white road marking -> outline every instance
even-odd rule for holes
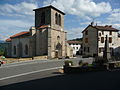
[[[53,67],[55,68],[44,69],[35,71],[24,73],[20,74],[7,77],[1,78],[0,77],[0,81],[3,80],[13,78],[25,75],[31,74],[39,72],[51,70],[63,68],[64,67]]]

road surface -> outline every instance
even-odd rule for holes
[[[120,71],[106,72],[105,71],[103,72],[99,71],[101,72],[89,72],[77,74],[63,75],[50,76],[45,78],[40,78],[32,80],[20,82],[21,83],[16,83],[9,85],[0,87],[0,90],[120,90]],[[34,76],[38,76],[42,74],[37,74]],[[19,77],[18,80],[20,79]]]
[[[22,62],[10,64],[2,65],[4,66],[0,67],[0,86],[6,85],[9,84],[21,82],[35,79],[39,78],[43,78],[51,76],[55,76],[56,74],[53,72],[58,72],[58,68],[59,69],[62,68],[63,64],[64,66],[64,61],[66,60],[62,59],[60,60],[37,60]],[[75,65],[77,65],[79,61],[80,60],[84,60],[81,58],[77,58],[73,59],[69,59],[72,60]],[[86,58],[88,59],[83,59],[86,60],[92,60],[92,58]],[[62,75],[59,73],[57,73],[57,74],[58,75]]]

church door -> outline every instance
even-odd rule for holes
[[[59,42],[56,46],[56,50],[55,57],[57,54],[57,58],[63,57],[62,56],[62,46]]]
[[[58,58],[58,51],[55,51],[55,58]]]

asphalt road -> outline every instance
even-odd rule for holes
[[[4,66],[0,67],[0,86],[9,84],[21,82],[25,81],[32,80],[39,78],[44,78],[44,76],[47,77],[53,76],[57,75],[52,73],[57,71],[58,72],[58,70],[60,67],[61,69],[64,64],[64,61],[66,60],[62,59],[60,60],[35,60],[31,61],[23,62],[16,63],[3,65]],[[74,65],[77,65],[79,61],[79,60],[83,60],[83,59],[82,58],[77,58],[73,59],[69,59],[73,61]],[[88,59],[84,59],[84,60],[84,61],[88,61],[93,59],[91,58],[86,58]],[[56,74],[58,75],[58,73]],[[61,75],[60,73],[59,75]],[[35,76],[36,75],[38,76]]]
[[[0,87],[0,90],[120,90],[120,71],[107,72],[103,71],[104,72],[99,71],[101,72],[89,72],[76,74],[64,75],[60,75],[52,76],[44,78],[37,79],[21,82],[19,83],[15,83],[13,84]],[[39,74],[36,74],[36,76],[38,75],[39,77]]]

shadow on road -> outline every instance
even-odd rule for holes
[[[0,90],[24,90],[22,89],[31,90],[120,90],[120,71],[107,72],[103,71],[105,72],[93,72],[83,73],[75,74],[63,75],[59,75],[51,77],[44,78],[42,79],[38,79],[24,82],[18,83],[13,84],[0,87]]]

